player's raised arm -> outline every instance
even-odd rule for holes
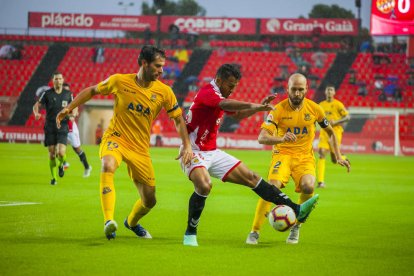
[[[79,106],[90,100],[94,95],[98,94],[97,87],[96,85],[87,88],[81,91],[75,98],[67,107],[62,109],[58,114],[56,118],[56,123],[58,128],[60,128],[60,122],[75,109]]]
[[[235,113],[229,116],[231,116],[236,119],[240,120],[248,117],[256,113],[256,112],[265,111],[269,111],[273,109],[273,106],[268,103],[264,104],[261,104],[245,102],[230,99],[226,99],[222,101],[221,101],[219,105],[223,110],[230,112],[234,112]]]

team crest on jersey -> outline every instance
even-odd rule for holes
[[[67,107],[68,105],[68,101],[62,101],[62,107]]]
[[[306,113],[304,117],[305,122],[306,121],[310,121],[311,119],[311,117],[309,113]]]
[[[267,118],[266,119],[266,124],[270,125],[273,120],[273,115],[272,114],[268,114]]]
[[[156,99],[156,94],[152,94],[150,99],[151,101],[155,101]]]

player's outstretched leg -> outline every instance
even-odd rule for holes
[[[113,239],[115,239],[116,235],[116,231],[118,227],[116,222],[113,220],[109,220],[105,222],[104,230],[105,236],[106,236],[108,240]]]
[[[124,226],[128,229],[135,233],[138,237],[148,239],[152,239],[152,237],[148,231],[143,227],[139,224],[138,224],[135,226],[129,226],[128,221],[128,217],[127,217],[124,222]]]
[[[319,198],[319,194],[315,194],[315,195],[300,205],[299,213],[297,215],[297,220],[301,223],[305,222],[311,212],[315,207]]]

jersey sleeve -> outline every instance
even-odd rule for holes
[[[215,93],[210,93],[204,92],[200,95],[199,99],[203,104],[209,107],[217,107],[221,101],[225,99],[225,98]]]
[[[182,111],[178,104],[177,100],[175,95],[170,87],[168,87],[167,90],[166,97],[163,104],[163,107],[166,111],[170,119],[171,118],[175,118],[181,115],[182,115]]]
[[[316,104],[315,105],[316,117],[316,121],[317,121],[321,128],[325,128],[329,126],[329,122],[326,117],[325,113],[323,109],[320,105]]]
[[[41,95],[39,99],[38,98],[38,102],[44,106],[46,103],[46,91],[44,91]]]
[[[120,75],[116,74],[111,76],[105,80],[101,82],[97,85],[97,91],[102,95],[116,94],[117,92],[117,87],[116,83],[118,82],[119,76]]]
[[[343,117],[344,117],[350,113],[346,110],[346,109],[342,102],[338,102],[337,110],[340,116]]]
[[[277,130],[277,121],[275,120],[276,116],[276,109],[274,110],[272,110],[267,116],[264,122],[262,123],[261,128],[262,129],[266,130],[269,134],[273,135]]]

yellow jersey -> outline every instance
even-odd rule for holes
[[[149,88],[140,87],[136,79],[136,74],[115,74],[98,84],[97,90],[100,94],[105,95],[113,94],[115,98],[113,110],[114,112],[108,128],[105,132],[104,137],[114,135],[122,139],[132,149],[141,154],[149,156],[150,134],[153,121],[158,115],[163,107],[171,119],[183,115],[176,98],[171,88],[158,80],[152,82]]]
[[[275,105],[275,110],[270,111],[265,122],[262,123],[261,128],[267,130],[272,135],[276,137],[283,137],[287,132],[291,132],[296,135],[297,139],[295,142],[285,142],[273,146],[274,153],[278,153],[291,155],[308,154],[313,154],[313,149],[312,145],[315,135],[315,122],[317,122],[323,127],[327,127],[328,125],[323,109],[316,103],[306,98],[304,98],[302,107],[298,110],[295,110],[290,106],[288,98]]]
[[[319,103],[319,104],[323,109],[326,115],[326,118],[330,121],[334,120],[335,121],[340,119],[349,114],[345,107],[344,107],[343,103],[335,99],[331,102],[326,101],[326,100]],[[335,129],[339,129],[337,130],[343,131],[343,128],[341,124],[332,127]]]

